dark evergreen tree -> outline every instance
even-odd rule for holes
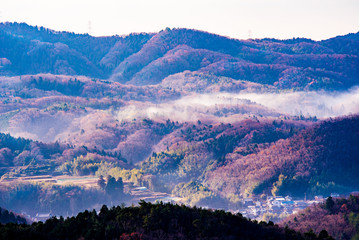
[[[97,182],[97,183],[100,188],[100,189],[104,190],[106,186],[106,182],[102,175],[101,174]]]
[[[119,178],[117,181],[114,177],[108,176],[107,179],[107,183],[105,189],[106,193],[112,197],[112,198],[116,199],[122,196],[123,194],[123,183],[122,178]]]
[[[332,212],[333,210],[333,208],[335,204],[332,198],[333,197],[328,197],[325,204],[325,208],[329,211]]]

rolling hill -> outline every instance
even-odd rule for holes
[[[160,83],[171,75],[190,71],[195,74],[202,73],[220,77],[226,77],[238,80],[245,80],[257,83],[273,85],[281,89],[295,89],[316,90],[320,89],[333,90],[347,89],[358,84],[359,68],[358,48],[359,42],[358,33],[341,36],[318,42],[307,39],[278,40],[274,39],[258,39],[238,40],[191,29],[166,29],[157,33],[147,33],[131,34],[127,36],[93,37],[88,35],[65,32],[57,32],[40,27],[35,27],[22,23],[0,23],[0,75],[16,75],[46,73],[69,75],[80,75],[105,79],[109,79],[122,83],[138,85],[151,85]]]
[[[359,168],[358,156],[359,132],[359,119],[358,115],[330,120],[322,121],[308,126],[300,122],[282,121],[264,122],[242,121],[232,125],[214,125],[198,124],[191,126],[183,126],[180,131],[176,131],[166,136],[154,147],[155,153],[139,165],[145,173],[155,175],[158,186],[174,189],[173,193],[188,198],[192,204],[199,203],[207,198],[213,201],[206,201],[209,205],[221,202],[214,199],[214,195],[235,202],[235,196],[243,197],[257,195],[264,193],[270,195],[290,195],[296,197],[313,197],[317,195],[327,196],[334,192],[345,194],[356,190],[359,182],[357,175]],[[185,186],[199,190],[194,192],[184,188]],[[194,196],[200,193],[204,199],[198,198]]]
[[[228,163],[207,174],[205,182],[208,187],[213,190],[218,191],[225,195],[236,194],[257,193],[266,192],[275,195],[283,195],[290,194],[293,196],[304,196],[304,193],[313,197],[318,194],[327,196],[332,192],[348,193],[355,190],[359,184],[357,174],[359,167],[358,157],[359,155],[359,116],[351,116],[332,120],[327,120],[310,127],[287,139],[278,141],[267,148],[250,155],[242,156],[239,154],[234,154],[228,157]]]

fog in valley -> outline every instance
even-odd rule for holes
[[[4,116],[8,119],[1,127],[3,132],[7,132],[17,137],[23,137],[46,142],[52,142],[56,141],[67,142],[77,134],[76,138],[80,139],[87,136],[78,133],[84,130],[88,132],[96,130],[98,126],[102,126],[147,118],[157,121],[164,121],[168,120],[182,122],[201,121],[230,123],[254,117],[261,118],[277,118],[281,116],[292,116],[315,117],[319,119],[354,114],[359,112],[359,86],[346,91],[340,92],[311,91],[283,92],[249,92],[229,93],[191,94],[172,101],[164,101],[158,104],[146,101],[128,101],[125,105],[118,108],[96,109],[88,108],[82,110],[76,107],[77,111],[61,111],[53,113],[46,110],[28,109],[23,109]]]
[[[129,105],[119,110],[118,115],[118,120],[131,120],[135,118],[166,119],[171,119],[181,121],[194,121],[198,119],[220,117],[222,121],[229,121],[223,118],[224,114],[217,114],[222,109],[227,109],[227,116],[237,113],[252,115],[272,116],[275,117],[281,114],[295,116],[302,115],[306,117],[316,117],[321,119],[345,115],[354,114],[359,112],[359,88],[355,87],[347,91],[341,92],[327,92],[323,91],[317,92],[312,91],[308,92],[301,91],[295,92],[267,93],[224,93],[198,94],[184,97],[178,100],[159,104],[145,103]],[[237,119],[231,119],[232,122]]]

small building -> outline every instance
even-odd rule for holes
[[[41,221],[43,222],[52,217],[52,214],[50,213],[37,213],[35,217],[32,219],[36,222]]]
[[[281,214],[283,210],[281,206],[277,206],[273,205],[271,209],[273,213],[280,214]]]
[[[324,197],[321,195],[317,195],[319,196],[315,196],[314,199],[317,201],[324,201]]]
[[[285,199],[285,201],[292,201],[293,200],[292,197],[288,196],[286,196]]]
[[[244,198],[243,200],[243,204],[246,206],[254,206],[255,205],[253,199],[251,198]]]
[[[339,194],[337,193],[332,193],[329,195],[333,198],[338,198],[339,196]]]
[[[248,212],[254,216],[257,216],[257,208],[256,210],[255,206],[249,206],[248,208]]]
[[[275,199],[275,201],[286,201],[286,199],[285,198],[281,196],[277,196]]]
[[[294,201],[282,201],[281,204],[283,206],[293,206],[294,205]]]
[[[304,208],[308,207],[309,204],[306,202],[302,200],[298,201],[295,201],[295,204],[296,208],[301,209],[306,209]]]

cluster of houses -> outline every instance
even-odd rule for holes
[[[261,198],[246,198],[242,199],[242,207],[236,212],[240,212],[243,216],[253,219],[262,220],[265,213],[270,214],[275,214],[278,216],[283,215],[287,215],[295,213],[300,210],[304,209],[310,205],[316,203],[324,202],[324,198],[322,196],[318,196],[313,200],[307,201],[306,199],[300,200],[294,200],[289,196],[284,197],[280,196],[272,197],[274,196],[267,196],[265,199]]]
[[[327,199],[322,196],[317,196],[312,200],[308,200],[305,198],[302,200],[294,200],[289,196],[284,197],[280,196],[266,196],[263,198],[243,198],[241,204],[241,208],[231,212],[240,212],[243,216],[251,219],[255,219],[259,221],[264,220],[263,216],[266,214],[270,214],[275,215],[279,217],[282,216],[284,217],[288,215],[297,213],[300,210],[304,209],[312,204],[316,204],[324,202]],[[131,200],[139,201],[141,199],[145,199],[146,201],[155,202],[160,201],[164,202],[179,203],[181,200],[181,198],[170,196],[169,194],[159,193],[154,193],[150,191],[145,187],[132,188],[131,194],[138,197]],[[50,210],[50,213],[39,213],[34,217],[32,218],[24,213],[22,214],[27,217],[33,221],[45,221],[53,216]],[[329,195],[334,198],[340,197],[339,194],[333,193]],[[354,196],[359,196],[359,191],[354,192],[349,193]],[[131,202],[132,204],[135,202]]]

